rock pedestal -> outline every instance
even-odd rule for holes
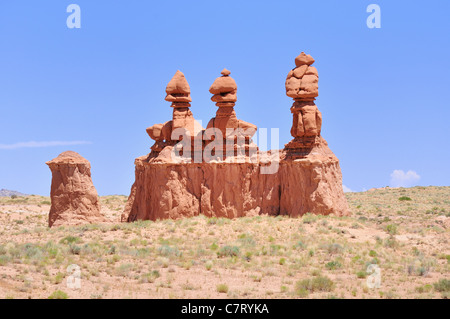
[[[49,167],[52,173],[51,195],[51,207],[49,215],[49,227],[56,226],[70,226],[84,224],[105,222],[106,220],[102,215],[100,211],[100,204],[97,192],[92,182],[90,169],[91,167],[89,161],[84,158],[76,152],[68,151],[62,153],[54,159],[46,163]]]

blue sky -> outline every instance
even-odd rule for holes
[[[184,73],[191,87],[192,113],[205,124],[217,112],[208,89],[223,68],[229,69],[238,86],[238,101],[235,108],[238,118],[254,123],[260,128],[280,128],[280,147],[289,141],[292,117],[289,109],[293,101],[285,95],[284,83],[287,74],[294,65],[294,58],[302,51],[312,55],[319,73],[319,96],[315,102],[323,114],[322,134],[340,160],[345,186],[355,191],[396,184],[399,180],[411,185],[450,185],[449,125],[450,111],[450,1],[436,1],[250,1],[109,1],[65,0],[29,1],[18,0],[0,2],[0,187],[32,194],[49,195],[51,174],[45,163],[65,150],[77,151],[91,162],[94,183],[100,195],[128,193],[134,178],[134,158],[148,153],[152,142],[145,131],[148,126],[170,120],[172,110],[164,98],[167,83],[178,69]],[[66,7],[73,2],[81,7],[81,29],[68,29]],[[373,2],[381,7],[381,29],[368,29],[366,7]],[[73,145],[60,145],[61,140]]]

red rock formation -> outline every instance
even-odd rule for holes
[[[236,82],[229,76],[231,72],[225,68],[221,73],[221,77],[217,78],[211,86],[209,90],[214,96],[210,99],[215,102],[218,109],[215,116],[209,122],[206,129],[212,129],[215,138],[219,130],[223,140],[223,148],[222,159],[237,156],[239,151],[242,151],[242,155],[249,155],[249,147],[256,147],[256,145],[250,145],[252,136],[256,133],[257,126],[239,119],[238,120],[234,108],[237,98],[236,94],[237,90]],[[242,138],[244,141],[241,146],[238,142],[238,138]],[[229,154],[227,154],[227,143],[229,146]]]
[[[322,116],[314,102],[318,94],[318,73],[316,68],[311,66],[315,61],[311,56],[302,52],[295,60],[296,67],[289,72],[286,81],[286,94],[295,100],[291,108],[293,115],[293,123],[290,134],[295,138],[285,145],[282,164],[280,168],[280,177],[283,181],[281,185],[280,213],[292,216],[298,216],[308,212],[319,214],[325,214],[336,213],[340,215],[345,215],[349,213],[348,206],[342,187],[342,177],[338,159],[329,148],[327,142],[321,136]]]
[[[195,163],[177,163],[170,156],[175,144],[163,143],[163,150],[154,150],[148,155],[136,159],[135,179],[128,202],[122,217],[123,221],[190,217],[202,214],[208,216],[226,217],[230,218],[262,214],[273,215],[285,215],[296,217],[307,213],[345,215],[349,213],[348,206],[342,187],[342,178],[338,160],[328,147],[327,142],[320,136],[322,121],[321,115],[313,101],[318,95],[318,71],[310,65],[315,61],[311,56],[302,53],[295,59],[296,67],[290,72],[286,81],[286,94],[295,99],[291,109],[294,117],[293,126],[291,130],[294,139],[286,145],[277,161],[279,169],[270,174],[263,174],[263,152],[258,152],[259,161],[230,161],[236,154],[227,154],[226,161],[220,160]],[[209,123],[204,138],[209,129],[220,130],[225,141],[228,137],[226,129],[249,128],[257,129],[254,125],[237,119],[234,109],[237,87],[228,70],[224,69],[222,75],[211,86],[212,99],[219,108],[215,117]],[[152,126],[150,137],[154,139],[164,134],[165,125]],[[248,134],[245,146],[247,151],[253,134]],[[204,151],[212,142],[207,140],[202,146]],[[234,147],[239,147],[233,138]]]
[[[296,67],[288,73],[286,81],[286,94],[295,100],[290,110],[293,114],[293,124],[291,130],[291,135],[295,138],[284,147],[289,151],[287,155],[296,158],[301,158],[311,152],[312,147],[320,142],[320,137],[322,122],[322,116],[314,102],[315,99],[318,95],[318,73],[315,67],[311,66],[315,60],[310,56],[302,52],[295,60]]]
[[[167,146],[172,146],[180,141],[180,135],[174,133],[181,132],[186,130],[191,137],[192,141],[192,146],[194,146],[194,139],[202,132],[203,128],[194,118],[192,113],[189,109],[191,105],[190,87],[183,73],[178,70],[166,87],[166,101],[172,102],[171,107],[173,107],[173,116],[171,121],[166,122],[163,124],[156,124],[146,129],[150,137],[155,140],[155,144],[151,148],[153,157],[157,157],[162,150]],[[165,157],[161,155],[160,159],[166,161]]]
[[[52,173],[51,196],[51,207],[49,215],[49,227],[56,226],[70,226],[89,223],[97,223],[107,221],[100,213],[100,205],[97,192],[92,182],[89,161],[84,158],[76,152],[68,151],[62,153],[54,159],[46,163],[49,167]]]

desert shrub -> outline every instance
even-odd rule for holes
[[[218,286],[217,284],[216,290],[217,288],[217,292],[222,293],[227,293],[229,289],[227,285],[225,284],[219,284]]]
[[[122,264],[116,268],[116,273],[117,275],[125,277],[128,276],[133,269],[134,265],[133,264],[125,263],[127,264]]]
[[[326,264],[326,268],[330,270],[334,270],[342,267],[342,264],[338,261],[331,261]]]
[[[315,222],[318,218],[318,216],[310,213],[307,213],[302,216],[302,222],[305,224],[311,224]]]
[[[246,246],[253,246],[255,245],[255,241],[254,240],[250,235],[246,234],[242,234],[238,236],[238,240],[241,245]]]
[[[80,238],[73,236],[69,235],[60,240],[59,244],[67,244],[65,245],[71,244],[78,243],[82,240]]]
[[[394,249],[398,247],[399,245],[398,241],[397,241],[393,235],[391,235],[386,239],[384,240],[383,244],[385,247],[394,248]]]
[[[58,290],[54,292],[47,298],[50,299],[68,299],[68,295],[65,292]]]
[[[206,262],[205,267],[208,271],[212,269],[213,264],[214,263],[210,260]]]
[[[307,296],[309,293],[316,292],[331,292],[334,288],[334,284],[332,280],[327,277],[320,276],[310,279],[305,279],[297,282],[295,286],[295,292],[298,296],[303,297]]]
[[[142,283],[153,283],[156,279],[160,277],[160,275],[159,271],[155,270],[152,270],[154,271],[142,275],[140,281]]]
[[[359,271],[356,273],[357,277],[361,279],[366,278],[367,274],[367,272],[363,270],[364,271]]]
[[[327,251],[330,254],[338,254],[342,253],[344,249],[341,245],[336,243],[331,243],[333,244],[322,245],[321,247],[322,249]]]
[[[302,241],[298,241],[294,246],[293,248],[295,249],[302,250],[306,248],[306,246]]]
[[[58,272],[54,278],[54,284],[58,284],[62,282],[64,280],[65,276],[65,274],[60,272]]]
[[[177,247],[172,247],[168,245],[164,244],[165,245],[161,245],[158,249],[158,253],[160,256],[164,256],[168,257],[170,256],[174,256],[178,257],[181,256],[181,252],[179,251]]]
[[[215,217],[211,217],[213,218],[209,218],[207,222],[208,225],[213,225],[217,224],[218,219]]]
[[[70,245],[69,248],[70,253],[75,255],[79,255],[81,251],[81,247],[76,245]]]
[[[402,196],[401,198],[400,196],[398,200],[401,201],[411,201],[412,199],[411,198],[406,196]]]
[[[394,224],[390,224],[386,226],[386,229],[385,229],[388,234],[392,235],[396,235],[397,233],[397,225]]]
[[[10,261],[10,257],[6,255],[0,255],[0,266],[4,266],[5,265]]]
[[[427,285],[416,287],[415,290],[416,292],[421,293],[426,293],[431,291],[433,287],[432,285],[426,284]]]
[[[434,289],[439,292],[450,292],[450,280],[446,279],[442,279],[437,282],[432,285],[434,285]]]
[[[229,257],[238,256],[240,252],[240,251],[239,247],[235,246],[225,246],[221,248],[217,254],[219,258],[224,257]]]

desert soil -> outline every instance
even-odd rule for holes
[[[415,187],[407,188],[381,189],[358,193],[346,193],[352,216],[345,217],[305,215],[300,218],[258,216],[231,220],[199,216],[190,219],[120,223],[119,218],[126,202],[126,196],[107,196],[101,198],[102,212],[112,221],[106,224],[69,227],[47,228],[47,221],[50,204],[49,197],[31,196],[14,198],[0,197],[0,298],[270,298],[448,298],[450,294],[450,245],[450,187]],[[75,289],[68,285],[75,276],[67,272],[68,265],[79,266],[81,288]],[[380,268],[380,287],[372,287],[376,274],[366,271],[371,264]]]

